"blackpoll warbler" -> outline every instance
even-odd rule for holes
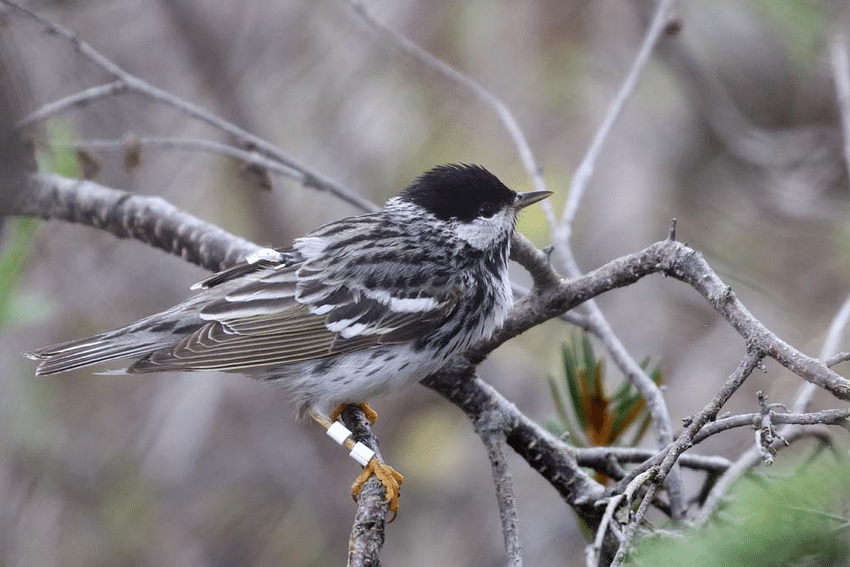
[[[359,404],[412,383],[439,369],[454,353],[491,334],[503,322],[513,299],[507,270],[510,244],[518,211],[551,195],[547,190],[516,194],[481,166],[471,165],[442,165],[423,174],[379,211],[333,222],[295,240],[291,248],[264,251],[193,286],[201,292],[179,305],[117,330],[33,351],[27,355],[40,361],[36,375],[49,375],[115,359],[132,359],[125,373],[214,370],[239,372],[280,385],[299,409],[299,415],[310,415],[328,427],[341,406]],[[354,490],[373,472],[385,483],[393,512],[397,509],[399,475],[372,457]]]

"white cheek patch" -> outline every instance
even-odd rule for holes
[[[490,218],[477,218],[469,223],[458,223],[455,228],[457,237],[474,248],[481,250],[486,249],[492,246],[494,242],[498,241],[506,232],[510,230],[514,222],[513,215],[504,210],[499,212]]]

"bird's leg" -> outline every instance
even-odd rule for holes
[[[351,450],[350,456],[364,467],[362,472],[351,487],[352,497],[357,500],[364,484],[373,473],[380,480],[385,489],[389,511],[393,513],[390,522],[394,520],[398,512],[400,486],[403,481],[403,476],[388,465],[380,462],[374,452],[364,444],[352,440],[352,432],[336,419],[346,406],[344,405],[337,408],[333,413],[331,419],[312,411],[310,413],[311,418],[324,428],[328,434],[336,441]],[[368,418],[378,416],[367,404],[358,405]]]
[[[366,401],[362,403],[356,404],[347,403],[341,404],[334,409],[329,416],[331,421],[336,421],[347,407],[352,406],[358,407],[364,414],[370,425],[374,425],[378,417],[377,412],[370,407]]]

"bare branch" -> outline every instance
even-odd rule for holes
[[[796,413],[771,413],[771,421],[775,424],[816,425],[836,425],[846,429],[850,427],[850,409],[831,409],[817,412],[800,414]],[[693,443],[695,445],[712,436],[727,430],[740,427],[757,427],[762,423],[762,413],[750,413],[721,418],[707,424],[694,436]]]
[[[612,564],[621,564],[630,546],[638,525],[642,520],[654,495],[666,476],[671,471],[679,456],[692,446],[694,437],[710,420],[714,419],[719,411],[732,395],[743,383],[747,379],[754,369],[760,366],[763,354],[759,351],[751,348],[736,370],[726,381],[721,389],[705,407],[690,419],[687,427],[669,449],[661,453],[665,455],[659,466],[648,469],[654,471],[653,482],[643,499],[637,513],[626,528],[624,540],[622,541]],[[633,477],[631,475],[619,483],[618,492],[625,492],[639,475]]]
[[[498,411],[501,415],[500,419],[505,428],[504,432],[507,443],[556,489],[564,500],[590,525],[595,526],[602,515],[594,503],[602,496],[604,489],[584,472],[570,455],[568,447],[530,420],[491,386],[477,378],[472,367],[454,361],[439,371],[423,379],[421,383],[443,395],[465,412],[474,422],[487,412]]]
[[[836,34],[831,45],[831,62],[836,91],[836,99],[840,112],[844,144],[843,143],[845,168],[850,176],[850,64],[846,36]],[[710,492],[699,517],[699,523],[705,523],[712,514],[731,484],[743,473],[758,462],[760,451],[759,446],[754,446],[740,457],[720,478]],[[818,358],[825,361],[827,368],[848,359],[845,353],[836,354],[842,335],[850,317],[850,296],[848,296],[833,319]],[[799,388],[791,411],[801,413],[807,409],[817,389],[816,384],[810,381]],[[784,439],[793,439],[804,434],[801,424],[797,424],[783,428],[780,434]]]
[[[754,349],[750,349],[734,373],[729,377],[720,390],[706,406],[690,419],[690,423],[676,441],[673,446],[667,453],[659,468],[658,474],[661,480],[667,474],[680,454],[692,446],[694,437],[709,421],[714,419],[720,410],[732,395],[761,363],[763,353]]]
[[[82,107],[102,99],[129,92],[127,85],[122,81],[118,80],[110,83],[89,88],[47,104],[27,115],[16,124],[16,128],[23,128],[48,119],[54,116],[74,108]]]
[[[839,364],[850,360],[850,352],[844,351],[846,352],[841,352],[830,357],[825,359],[824,363],[827,367],[831,368]]]
[[[196,152],[201,151],[222,155],[250,164],[287,177],[296,181],[303,183],[306,179],[303,173],[256,152],[243,150],[230,145],[199,138],[156,137],[138,136],[133,139],[140,148],[158,148]],[[126,139],[117,139],[115,140],[80,140],[69,144],[53,143],[55,147],[69,147],[79,150],[122,153],[126,150]]]
[[[362,486],[359,497],[348,548],[348,567],[367,567],[380,565],[379,555],[384,543],[386,517],[388,510],[388,502],[386,498],[386,489],[378,478],[373,475]],[[356,406],[348,406],[340,416],[345,425],[352,431],[354,440],[363,443],[373,450],[377,459],[383,464],[385,463],[378,449],[378,442],[362,409]]]
[[[703,525],[712,515],[715,509],[728,489],[740,475],[758,463],[762,449],[755,444],[736,460],[717,481],[707,497],[697,521]],[[850,296],[848,296],[832,321],[819,357],[826,361],[825,366],[830,367],[846,359],[845,354],[831,355],[837,349],[845,327],[850,317]],[[781,430],[780,435],[789,442],[806,434],[803,425],[812,426],[811,422],[806,420],[805,414],[796,413],[791,415],[799,415],[801,420],[786,421],[790,425]],[[804,412],[818,388],[814,383],[809,382],[800,387],[792,407],[792,412]],[[831,413],[839,410],[827,410],[828,415],[821,415],[825,412],[810,414],[817,423],[835,424],[847,428],[846,422],[842,422],[839,415],[834,421],[835,414]],[[705,436],[712,434],[713,429],[726,420],[719,420],[714,424],[707,426]],[[784,414],[775,414],[771,417],[775,423],[784,423]]]
[[[36,115],[50,116],[79,104],[100,99],[107,95],[110,89],[119,92],[134,92],[165,105],[170,106],[187,115],[229,135],[242,146],[253,149],[282,164],[302,174],[304,186],[327,192],[363,211],[372,211],[378,209],[374,204],[301,164],[269,142],[244,130],[220,117],[151,84],[131,74],[94,49],[70,30],[11,0],[0,0],[2,4],[8,6],[12,12],[34,21],[48,33],[67,42],[79,53],[116,78],[113,83],[82,92],[47,106],[24,118],[21,124],[31,124],[37,121]]]
[[[651,466],[659,464],[663,458],[664,452],[647,449],[626,447],[591,447],[587,448],[576,448],[570,449],[579,465],[592,468],[607,474],[607,461],[612,458],[621,463],[641,463],[642,467],[637,474],[649,469]],[[680,456],[678,462],[683,466],[693,469],[714,472],[723,472],[732,464],[730,460],[720,456],[696,455],[686,452]],[[736,426],[750,425],[751,421]],[[620,480],[621,477],[614,480]]]
[[[141,241],[212,271],[218,271],[237,262],[262,247],[234,235],[183,211],[159,197],[134,194],[105,187],[90,181],[69,179],[57,175],[39,174],[30,177],[29,189],[13,211],[18,214],[65,221],[89,226],[106,231],[119,238],[130,238]]]
[[[697,517],[696,524],[703,525],[710,519],[730,487],[736,479],[760,462],[761,456],[759,448],[752,447],[734,462],[715,484],[709,493]],[[822,443],[828,443],[830,439],[829,433],[819,427],[800,427],[796,426],[784,428],[782,434],[787,443],[793,443],[800,438],[811,436],[819,438]],[[777,441],[777,445],[785,444]]]
[[[642,73],[648,62],[652,52],[667,30],[673,5],[673,0],[658,0],[655,11],[640,48],[622,85],[610,105],[585,155],[573,176],[560,222],[556,245],[562,247],[567,245],[571,235],[572,227],[579,205],[594,171],[595,165],[603,145],[616,121],[632,94]]]
[[[632,520],[626,527],[618,549],[611,564],[611,567],[619,567],[625,559],[638,527],[645,516],[649,506],[653,500],[659,486],[658,482],[650,484],[646,493]]]
[[[510,567],[521,567],[523,563],[521,540],[519,535],[514,483],[512,474],[508,465],[504,451],[505,437],[505,431],[509,429],[503,422],[503,414],[495,407],[494,411],[481,413],[473,422],[476,431],[481,438],[487,450],[492,470],[503,533],[506,551],[506,564]]]
[[[611,496],[608,501],[605,512],[597,530],[593,544],[588,547],[586,553],[586,561],[587,567],[596,567],[602,559],[601,552],[605,535],[617,509],[625,502],[626,506],[630,506],[632,498],[636,491],[648,483],[653,481],[658,470],[653,468],[646,471],[632,479],[621,493]]]

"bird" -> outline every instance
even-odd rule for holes
[[[38,361],[36,376],[51,375],[114,360],[130,361],[119,372],[129,374],[175,371],[235,371],[279,386],[301,417],[310,417],[328,429],[345,406],[360,405],[371,422],[376,418],[367,401],[414,383],[445,366],[452,355],[489,336],[504,322],[513,301],[508,265],[512,237],[520,210],[553,194],[549,191],[514,192],[480,164],[447,164],[433,167],[419,176],[377,211],[330,222],[294,240],[290,247],[264,249],[192,286],[198,293],[171,308],[115,330],[34,350],[25,355]],[[390,512],[397,513],[401,474],[371,456],[351,491],[356,500],[364,481],[374,473],[384,485]]]

